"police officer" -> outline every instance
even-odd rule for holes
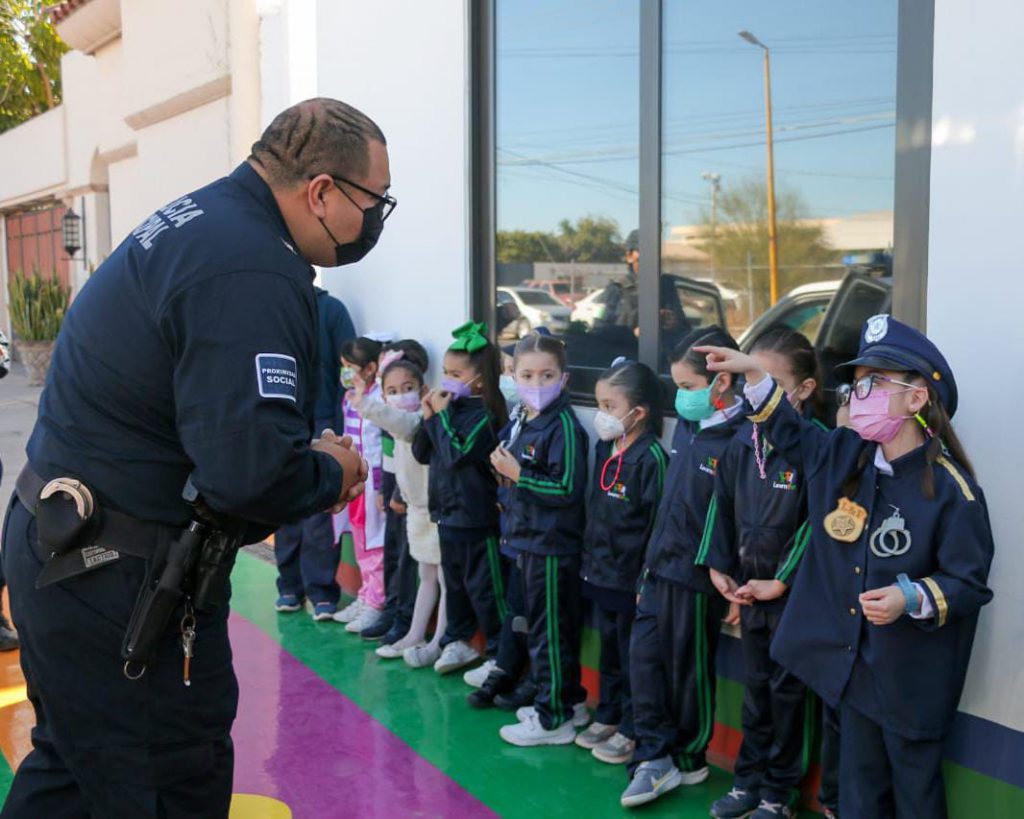
[[[36,715],[32,751],[16,773],[2,817],[226,817],[231,796],[233,755],[230,732],[238,701],[224,606],[189,623],[180,605],[145,664],[125,665],[121,648],[140,586],[160,573],[159,558],[184,541],[181,531],[197,513],[181,495],[188,478],[212,513],[247,524],[247,542],[327,508],[339,509],[362,490],[366,466],[346,442],[327,433],[311,446],[317,383],[317,310],[311,264],[340,265],[357,261],[373,247],[395,202],[388,194],[390,175],[384,135],[366,115],[336,100],[314,98],[280,113],[254,145],[250,157],[227,177],[180,198],[145,219],[98,269],[72,305],[58,340],[23,472],[4,527],[3,555],[15,620],[23,637],[22,666]],[[47,517],[55,498],[73,499],[89,522],[81,531],[53,533]],[[39,538],[59,546],[50,554]]]

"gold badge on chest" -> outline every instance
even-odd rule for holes
[[[833,539],[847,543],[854,543],[858,541],[863,533],[867,517],[867,511],[858,504],[847,498],[839,498],[838,507],[824,518],[824,525],[827,532]]]

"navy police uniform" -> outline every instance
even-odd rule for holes
[[[307,596],[312,604],[322,603],[337,604],[341,593],[336,577],[340,559],[340,547],[334,535],[332,518],[329,512],[321,511],[299,523],[281,526],[275,534],[274,551],[279,573],[277,584],[280,595],[291,594],[300,599]],[[318,437],[326,428],[340,432],[343,428],[339,374],[341,346],[356,335],[352,321],[343,303],[323,289],[315,288],[319,322],[319,354],[320,368],[316,403],[314,432]]]
[[[840,815],[852,817],[943,817],[946,811],[941,765],[943,741],[955,714],[965,678],[980,608],[993,597],[986,583],[994,548],[984,494],[965,469],[943,453],[931,463],[927,444],[891,462],[891,476],[877,466],[879,446],[863,440],[850,428],[827,433],[801,419],[776,386],[753,415],[782,454],[807,477],[811,540],[772,647],[772,656],[840,711]],[[844,367],[858,365],[919,374],[928,381],[951,416],[956,410],[957,392],[952,373],[938,349],[919,332],[884,315],[866,322],[858,358]],[[873,626],[863,617],[858,597],[863,591],[892,585],[903,572],[922,590],[933,614],[925,620],[903,616],[887,626]],[[843,483],[863,466],[857,490],[847,499]],[[935,498],[924,496],[922,474],[930,471]],[[847,515],[827,518],[843,500]],[[856,518],[864,519],[859,533]]]
[[[488,657],[495,657],[502,625],[505,594],[505,579],[499,552],[497,484],[488,458],[498,443],[494,420],[479,395],[452,401],[446,409],[424,421],[413,440],[413,455],[420,463],[429,464],[428,503],[432,520],[438,524],[446,598],[447,627],[441,644],[471,640],[479,627],[486,639]]]
[[[600,640],[600,696],[594,719],[601,724],[618,726],[618,732],[630,739],[634,739],[632,696],[629,681],[629,645],[635,616],[637,584],[642,569],[647,543],[653,528],[664,485],[668,457],[654,433],[649,431],[641,435],[622,454],[612,455],[613,442],[600,441],[596,446],[595,464],[602,466],[592,483],[585,534],[582,572],[584,596],[593,600]]]
[[[710,546],[699,562],[733,578],[740,586],[750,580],[776,579],[790,587],[810,538],[806,501],[806,482],[802,470],[795,469],[767,439],[763,431],[749,422],[742,425],[719,463],[712,511],[708,520],[714,526]],[[742,644],[746,674],[742,718],[743,740],[735,766],[735,785],[769,802],[789,804],[806,772],[816,708],[802,682],[771,659],[768,651],[789,595],[770,601],[757,601],[740,609]],[[757,458],[762,457],[763,477]]]
[[[703,429],[680,419],[677,423],[657,521],[649,543],[630,646],[630,673],[637,744],[630,773],[642,762],[673,756],[685,772],[697,771],[706,765],[705,753],[713,732],[715,700],[715,654],[726,604],[711,583],[708,570],[698,563],[710,540],[710,530],[705,527],[720,458],[744,418],[737,414]]]
[[[250,166],[244,163],[228,177],[179,199],[150,216],[98,268],[70,308],[58,340],[28,450],[29,465],[44,481],[68,475],[87,483],[100,506],[175,531],[192,517],[181,493],[189,476],[211,509],[250,523],[250,543],[285,522],[298,521],[337,502],[342,486],[341,468],[331,456],[310,450],[317,388],[317,313],[311,268],[297,253],[271,191]],[[178,614],[141,679],[126,679],[120,650],[135,599],[150,567],[146,560],[124,554],[56,584],[34,588],[41,568],[33,498],[14,497],[4,527],[3,556],[14,616],[22,639],[21,661],[37,723],[32,734],[33,750],[18,769],[2,816],[225,817],[230,802],[233,756],[230,733],[238,702],[224,605],[211,615],[199,615],[190,686],[185,687]]]
[[[520,478],[509,494],[506,525],[508,546],[519,553],[524,585],[526,614],[529,625],[528,644],[533,677],[538,687],[534,703],[542,727],[551,731],[572,717],[573,706],[584,700],[579,657],[582,628],[580,592],[580,568],[587,474],[588,437],[575,415],[568,394],[564,392],[534,418],[523,422],[518,435],[507,448],[521,466]],[[506,440],[510,425],[501,437]]]

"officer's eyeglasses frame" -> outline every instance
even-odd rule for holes
[[[342,182],[376,199],[381,208],[381,221],[385,222],[397,206],[397,200],[391,195],[381,195],[362,186],[346,178],[338,176],[330,175],[335,185],[352,204],[356,206],[361,212],[365,212],[371,208],[362,208],[338,182]]]
[[[919,385],[912,384],[878,374],[869,374],[851,383],[837,385],[836,389],[837,403],[840,408],[848,405],[853,394],[860,400],[865,400],[870,395],[874,385],[878,381],[882,381],[913,389],[924,388]]]

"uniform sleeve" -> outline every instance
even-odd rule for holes
[[[431,440],[433,451],[432,463],[441,468],[452,468],[466,461],[485,461],[497,445],[497,439],[493,429],[490,416],[485,412],[465,412],[454,414],[447,409],[436,414],[423,424]]]
[[[300,282],[276,273],[249,272],[225,274],[200,282],[175,296],[158,318],[173,357],[176,424],[182,445],[193,466],[192,480],[208,505],[220,513],[273,526],[301,519],[331,506],[341,494],[342,470],[333,458],[310,448],[312,427],[302,408],[312,408],[318,381],[316,347],[317,313],[312,293],[303,293]]]
[[[923,587],[935,614],[931,619],[914,621],[921,629],[930,630],[940,628],[948,622],[975,615],[994,595],[986,584],[994,549],[987,507],[979,490],[970,490],[972,499],[958,505],[947,524],[941,527],[941,535],[936,554],[935,569],[929,576],[913,579]]]
[[[768,377],[752,387],[748,385],[744,389],[745,396],[754,409],[748,420],[761,425],[765,435],[789,463],[806,474],[812,474],[818,470],[826,454],[832,432],[813,421],[804,418],[788,401],[784,390]]]
[[[353,406],[364,419],[386,431],[397,439],[409,442],[413,441],[417,430],[421,426],[422,416],[417,412],[410,412],[391,406],[378,398],[365,396],[357,403],[353,402]]]
[[[782,554],[776,571],[775,578],[788,586],[791,585],[796,572],[810,542],[812,529],[810,520],[805,520],[791,538]]]
[[[522,466],[517,486],[520,498],[526,502],[549,507],[566,507],[583,504],[587,480],[587,466],[588,442],[585,433],[563,412],[559,420],[551,425],[552,436],[548,445],[544,462]]]
[[[738,471],[737,464],[738,443],[734,439],[729,445],[724,456],[720,462],[715,479],[715,489],[708,509],[702,538],[695,565],[711,568],[730,576],[734,573],[737,563],[735,508],[735,489]]]
[[[425,420],[421,423],[413,438],[411,447],[413,456],[416,461],[422,465],[428,465],[432,462],[433,446],[433,441],[427,429],[436,416],[432,416],[431,419]]]

